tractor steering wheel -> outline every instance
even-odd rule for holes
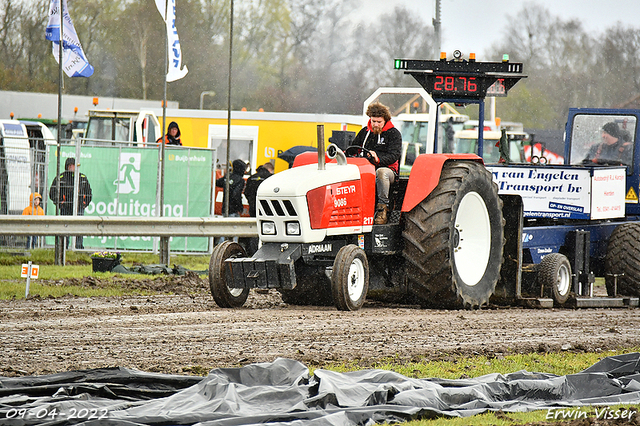
[[[367,158],[371,157],[371,151],[368,149],[358,145],[352,145],[348,147],[347,147],[345,151],[344,152],[346,157],[360,157]]]

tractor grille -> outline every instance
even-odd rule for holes
[[[265,216],[294,217],[298,215],[293,205],[290,200],[266,199],[260,200],[260,204],[262,211]]]
[[[345,207],[334,209],[330,218],[329,225],[331,227],[358,226],[362,223],[362,212],[360,207]]]

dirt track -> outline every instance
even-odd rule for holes
[[[278,357],[297,359],[310,366],[356,359],[371,363],[384,357],[408,360],[424,357],[440,359],[455,355],[478,353],[497,356],[517,352],[608,349],[640,346],[640,336],[636,330],[640,321],[640,309],[566,309],[538,310],[518,308],[465,311],[426,310],[415,307],[367,303],[361,311],[352,313],[338,312],[332,307],[295,307],[283,304],[278,293],[260,294],[252,293],[244,309],[230,310],[218,308],[207,291],[206,282],[195,276],[180,279],[135,281],[134,286],[181,292],[175,295],[98,298],[65,297],[56,299],[31,298],[27,300],[0,301],[0,342],[3,352],[0,376],[28,375],[111,366],[121,366],[166,373],[201,374],[215,367],[270,361]],[[105,285],[88,277],[80,283],[89,286]]]

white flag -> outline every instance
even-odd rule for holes
[[[186,66],[182,67],[182,57],[180,44],[175,22],[175,0],[155,0],[156,5],[162,17],[166,24],[166,28],[168,40],[168,52],[169,68],[166,77],[166,82],[171,82],[182,78],[189,72]]]
[[[63,37],[63,62],[62,66],[65,73],[70,77],[89,77],[93,74],[94,70],[86,58],[67,9],[67,0],[62,0],[62,9],[64,18]],[[57,63],[59,59],[60,31],[60,0],[51,0],[49,14],[49,22],[46,28],[45,39],[53,42],[53,54]]]

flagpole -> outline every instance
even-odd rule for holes
[[[57,153],[56,178],[57,176],[56,191],[58,201],[60,200],[60,180],[61,142],[61,138],[62,128],[61,124],[62,114],[62,97],[63,75],[63,29],[64,25],[63,20],[63,0],[61,0],[59,6],[60,21],[59,24],[59,42],[58,69],[59,73],[58,94],[57,144]],[[54,261],[55,265],[65,266],[65,246],[64,242],[66,237],[62,236],[55,236],[55,246]],[[60,215],[59,207],[59,203],[54,201],[56,208],[56,216]]]
[[[225,184],[224,193],[226,194],[224,208],[224,217],[229,217],[229,212],[230,196],[229,192],[230,190],[229,186],[230,168],[229,166],[230,162],[230,145],[231,137],[230,139],[231,123],[231,92],[232,70],[232,50],[233,28],[234,0],[230,0],[230,24],[229,47],[229,64],[228,87],[228,105],[227,136],[226,159]]]
[[[163,109],[162,126],[162,134],[160,148],[160,177],[159,181],[160,191],[158,210],[157,216],[163,217],[164,193],[165,171],[165,148],[166,142],[165,138],[166,120],[167,92],[168,57],[169,51],[168,32],[165,37],[165,44],[164,65],[165,73],[164,78],[163,101],[162,105]],[[160,237],[159,257],[160,263],[163,264],[169,265],[170,256],[169,249],[169,241],[168,237]],[[165,10],[164,19],[166,22],[167,14],[168,0],[165,0]],[[165,24],[165,32],[169,31]]]

